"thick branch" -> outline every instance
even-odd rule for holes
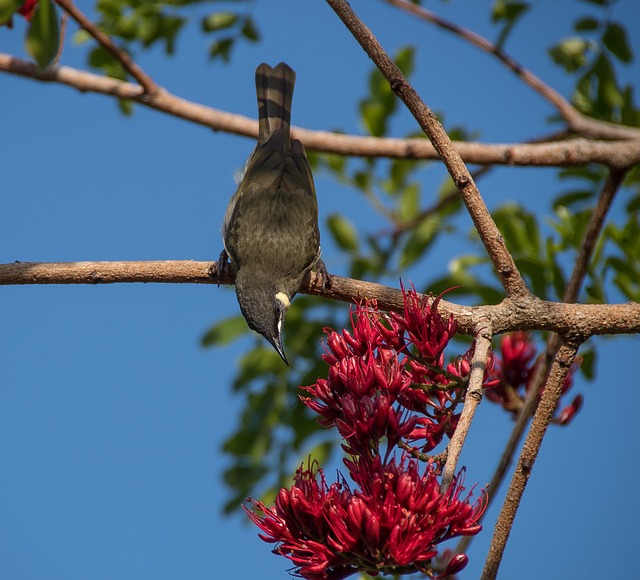
[[[495,334],[516,330],[546,330],[580,338],[596,335],[640,333],[640,303],[606,305],[582,304],[567,304],[543,301],[533,296],[517,302],[507,299],[500,304],[473,307],[457,305],[443,300],[440,304],[442,313],[455,315],[462,332],[472,335],[479,321],[486,318]],[[233,277],[218,280],[216,262],[180,261],[143,261],[139,262],[122,262],[18,263],[0,264],[0,285],[45,284],[97,284],[120,283],[174,283],[233,284]],[[332,275],[332,288],[324,289],[313,273],[304,283],[300,292],[350,303],[366,298],[377,300],[381,309],[402,312],[404,307],[402,292],[398,289],[374,283]]]
[[[146,95],[143,88],[138,85],[68,67],[52,67],[42,71],[35,64],[0,52],[0,71],[46,82],[60,83],[84,92],[91,92],[134,101],[157,110],[218,131],[257,138],[257,122],[247,117],[218,110],[180,98],[162,89],[152,96]],[[582,165],[592,163],[606,164],[611,167],[628,167],[640,163],[640,141],[594,142],[583,139],[576,139],[549,143],[517,144],[485,144],[469,142],[457,142],[453,145],[465,162],[476,164],[491,164],[521,166],[551,166]],[[427,139],[403,139],[364,137],[294,128],[295,137],[301,139],[307,149],[353,156],[419,159],[437,159],[438,155]]]
[[[493,263],[495,269],[508,296],[527,296],[529,292],[487,208],[471,175],[433,111],[422,101],[417,93],[365,24],[361,21],[345,0],[326,0],[388,81],[392,89],[405,104],[434,146],[461,194],[476,229]]]
[[[548,380],[535,414],[508,491],[499,516],[495,526],[494,533],[482,576],[482,580],[492,580],[496,578],[499,567],[516,514],[532,469],[538,454],[547,429],[562,393],[563,385],[577,354],[579,344],[563,344],[559,349],[552,366]]]
[[[640,139],[640,129],[601,121],[587,117],[574,108],[562,95],[520,64],[500,48],[485,38],[473,31],[451,22],[423,7],[406,0],[385,0],[386,2],[410,13],[456,35],[495,57],[552,105],[553,105],[566,122],[570,130],[585,137],[600,139],[628,139],[635,140]]]

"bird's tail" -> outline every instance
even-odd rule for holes
[[[281,62],[274,68],[264,63],[258,66],[255,76],[259,115],[259,132],[258,143],[265,143],[276,130],[281,129],[282,143],[289,143],[290,134],[291,110],[296,74],[286,63]]]

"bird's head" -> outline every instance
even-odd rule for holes
[[[271,283],[261,283],[260,276],[249,276],[240,270],[236,278],[236,292],[241,311],[249,327],[266,338],[287,365],[289,364],[285,354],[282,339],[282,331],[286,314],[290,304],[290,299],[287,293],[279,290]]]

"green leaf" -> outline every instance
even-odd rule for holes
[[[206,347],[223,345],[231,342],[248,332],[248,328],[244,318],[240,315],[227,318],[213,325],[201,339],[201,344]]]
[[[260,38],[260,34],[252,18],[246,18],[242,27],[241,32],[244,37],[248,40],[252,42],[257,42]]]
[[[549,299],[547,287],[549,281],[547,265],[542,262],[537,256],[533,256],[527,255],[516,258],[516,263],[519,270],[524,278],[529,280],[529,284],[535,294],[542,299]]]
[[[357,171],[353,176],[353,181],[356,187],[357,187],[364,191],[368,190],[371,187],[373,178],[371,171]]]
[[[384,135],[386,132],[386,121],[389,113],[387,108],[376,102],[365,102],[361,104],[360,110],[365,129],[370,135],[379,137]]]
[[[627,204],[626,209],[627,213],[631,214],[632,213],[636,212],[640,212],[640,195],[638,195],[631,199],[631,201]]]
[[[640,108],[637,108],[635,104],[635,99],[633,93],[633,87],[628,85],[623,92],[623,104],[620,111],[620,120],[622,124],[636,127],[640,126]]]
[[[589,17],[585,17],[578,20],[574,25],[574,29],[578,32],[589,32],[597,30],[599,26],[599,21],[593,18]]]
[[[591,45],[587,40],[577,37],[573,37],[564,40],[549,49],[549,53],[554,62],[562,67],[568,72],[573,72],[585,65],[587,52]]]
[[[344,174],[347,162],[347,158],[343,155],[328,153],[324,157],[328,167],[334,172],[341,175]]]
[[[133,102],[125,99],[119,99],[118,102],[118,107],[122,113],[126,116],[132,115],[133,111]]]
[[[554,289],[557,298],[562,300],[566,287],[566,282],[564,274],[557,261],[557,251],[552,239],[550,237],[546,242],[546,247],[548,267],[552,285]]]
[[[406,268],[423,256],[426,250],[435,240],[439,230],[436,218],[428,218],[423,221],[409,237],[402,250],[399,262],[400,268]]]
[[[12,16],[22,3],[20,0],[0,0],[0,25],[5,24]]]
[[[89,53],[89,62],[90,66],[103,70],[108,76],[122,80],[126,79],[126,73],[120,62],[102,46],[97,46]]]
[[[597,166],[579,166],[577,167],[570,167],[559,169],[558,176],[562,179],[582,179],[592,183],[599,183],[606,178],[607,169]]]
[[[106,16],[113,18],[120,18],[124,7],[122,0],[98,0],[96,8],[101,13]]]
[[[265,341],[260,337],[256,343],[256,347],[241,357],[238,365],[239,371],[234,381],[233,386],[234,390],[240,390],[247,387],[250,381],[254,379],[258,376],[265,375],[281,376],[287,373],[287,368],[282,361],[279,355],[270,347],[265,346]]]
[[[492,20],[494,23],[503,22],[504,25],[496,42],[497,47],[500,48],[504,45],[508,36],[513,29],[518,20],[523,16],[530,7],[528,3],[509,0],[495,0],[492,12]]]
[[[157,40],[164,40],[166,53],[172,55],[175,49],[175,44],[178,33],[186,22],[186,19],[178,17],[168,16],[163,16],[159,18],[158,27],[158,35],[152,39],[153,43]]]
[[[328,227],[332,234],[338,246],[342,249],[351,252],[358,250],[358,236],[357,231],[351,222],[343,216],[339,214],[333,214],[328,217],[327,222]]]
[[[234,38],[229,37],[218,40],[211,44],[209,52],[209,57],[213,60],[220,58],[225,62],[228,62],[230,58],[231,50],[235,42]]]
[[[402,193],[400,203],[399,213],[402,220],[409,220],[414,218],[418,215],[420,206],[420,200],[421,194],[419,184],[415,183],[411,183],[402,190]]]
[[[618,58],[622,62],[628,63],[634,58],[627,38],[627,34],[625,29],[617,23],[611,22],[607,27],[603,36],[603,42],[607,49]]]
[[[594,84],[591,77],[591,73],[589,71],[579,79],[576,85],[576,89],[573,97],[573,101],[576,107],[582,112],[586,114],[592,114],[594,107],[592,94],[594,89]]]
[[[25,42],[26,50],[35,61],[41,69],[45,69],[53,60],[57,53],[60,41],[59,28],[59,21],[55,6],[51,0],[40,0],[30,23]]]
[[[553,209],[556,210],[560,207],[564,207],[571,208],[575,206],[582,207],[584,206],[583,202],[591,200],[594,196],[594,192],[589,190],[576,190],[561,195],[554,200],[553,205]]]
[[[615,77],[615,69],[606,55],[603,52],[598,59],[594,69],[598,76],[599,81],[598,92],[598,98],[600,106],[604,105],[607,109],[604,117],[609,117],[611,113],[609,112],[611,108],[620,107],[623,103],[623,98]]]
[[[396,190],[400,190],[402,186],[406,184],[408,176],[415,171],[419,164],[415,160],[399,159],[394,159],[391,161],[390,178]]]
[[[514,253],[522,255],[539,256],[541,246],[540,235],[537,222],[533,215],[517,204],[510,203],[504,205],[493,213],[496,224],[500,230],[509,249]]]
[[[73,39],[73,43],[80,45],[90,41],[93,37],[84,29],[80,29],[74,34]]]
[[[596,351],[592,349],[584,350],[581,349],[579,356],[581,357],[582,361],[580,365],[580,370],[588,380],[593,380],[595,376]]]
[[[208,15],[202,19],[201,24],[202,30],[205,32],[212,32],[227,29],[233,27],[238,22],[239,18],[237,14],[232,12],[216,12]]]
[[[405,46],[400,49],[397,53],[394,59],[395,62],[405,76],[408,77],[411,75],[414,69],[414,65],[415,47],[411,46]]]

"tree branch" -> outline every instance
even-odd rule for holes
[[[345,0],[326,0],[340,18],[388,81],[392,89],[405,104],[432,143],[446,167],[461,195],[478,233],[491,259],[508,297],[518,296],[526,298],[530,293],[487,208],[471,175],[433,111],[422,101],[417,93],[365,24],[361,21]]]
[[[594,248],[602,230],[606,216],[611,206],[615,195],[622,183],[626,172],[625,170],[612,170],[609,174],[593,211],[578,254],[572,274],[564,294],[563,301],[570,303],[577,302],[579,291],[587,271],[588,265],[593,253]]]
[[[439,304],[442,315],[454,314],[462,333],[474,334],[479,320],[487,319],[495,334],[516,330],[546,330],[582,339],[595,335],[640,333],[640,303],[603,305],[599,304],[568,304],[544,301],[532,296],[525,300],[514,301],[506,298],[501,304],[469,307],[442,300]],[[173,283],[233,284],[233,273],[225,278],[218,278],[216,262],[186,261],[161,261],[85,262],[50,263],[42,262],[19,262],[0,265],[0,285],[49,284]],[[333,275],[331,288],[325,290],[313,272],[303,283],[301,293],[352,303],[362,299],[375,299],[382,310],[403,311],[404,305],[402,290],[378,284]]]
[[[638,128],[610,123],[585,116],[572,106],[562,95],[520,64],[496,45],[473,31],[451,22],[431,11],[421,6],[405,0],[383,0],[390,4],[412,14],[456,35],[495,57],[552,105],[562,117],[572,131],[585,137],[600,139],[628,139],[635,140],[640,139],[640,132]]]
[[[161,88],[154,95],[146,95],[143,88],[138,85],[68,67],[51,67],[42,71],[35,64],[0,52],[0,71],[44,82],[60,83],[83,92],[91,92],[136,102],[165,113],[218,131],[257,138],[257,121],[244,116],[225,112],[180,98]],[[493,164],[515,166],[561,166],[597,163],[619,168],[640,164],[640,141],[594,142],[582,138],[551,143],[511,144],[485,144],[469,142],[457,142],[453,145],[465,162],[476,164]],[[302,141],[307,149],[352,156],[418,159],[437,159],[438,155],[427,139],[401,139],[353,136],[321,131],[293,128],[293,135]]]
[[[547,429],[562,393],[562,388],[577,354],[579,344],[564,343],[559,349],[551,368],[550,375],[535,414],[508,491],[495,527],[491,545],[482,575],[482,580],[492,580],[496,578],[505,547],[521,500],[532,469],[538,454]]]
[[[458,461],[477,408],[482,399],[482,391],[487,362],[490,353],[492,338],[491,328],[487,321],[480,321],[476,332],[468,386],[464,401],[463,409],[452,437],[448,446],[448,452],[446,462],[443,469],[441,484],[441,490],[445,491],[454,479]]]
[[[80,27],[84,29],[104,47],[142,87],[146,96],[152,96],[157,92],[159,88],[156,84],[130,57],[126,52],[118,47],[111,39],[108,35],[103,32],[80,11],[71,0],[55,0],[56,3],[78,23]]]

